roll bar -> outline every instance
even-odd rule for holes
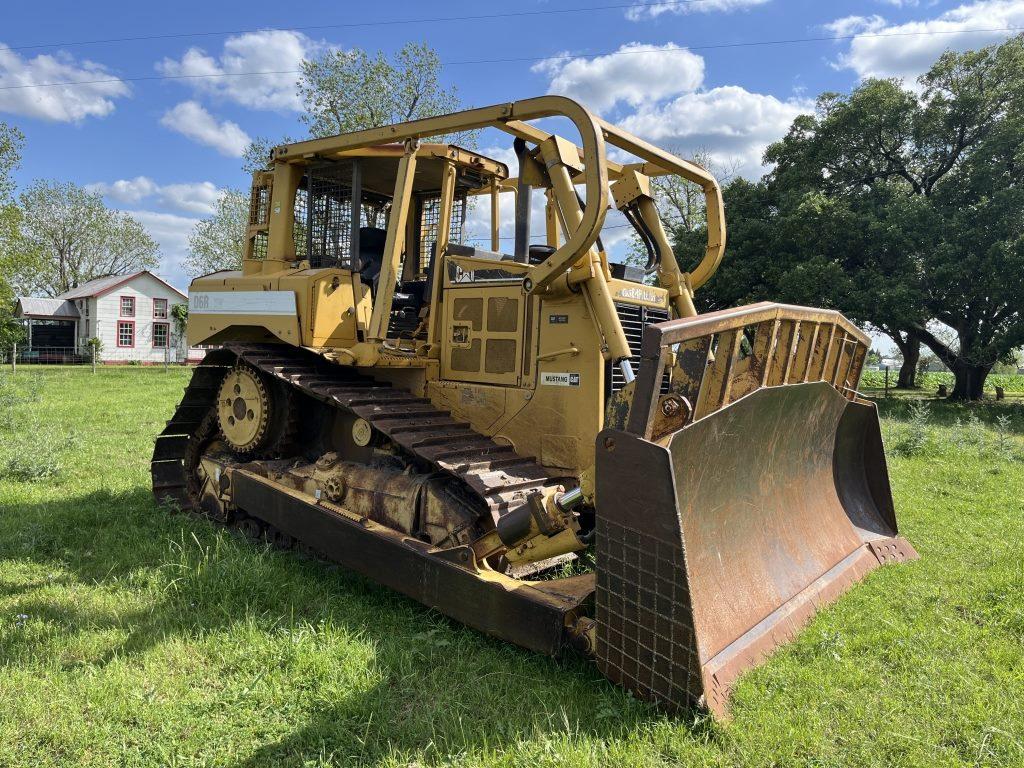
[[[577,102],[562,96],[548,95],[339,135],[274,147],[271,158],[277,162],[296,162],[349,150],[487,127],[492,127],[538,145],[553,136],[531,125],[529,121],[550,117],[564,117],[571,121],[580,135],[582,148],[573,144],[582,163],[585,188],[583,216],[566,241],[550,256],[533,270],[531,292],[541,291],[592,247],[599,237],[608,205],[609,169],[616,178],[625,170],[633,170],[652,176],[673,174],[700,185],[705,197],[708,226],[707,246],[702,260],[689,276],[689,287],[694,290],[707,282],[720,264],[725,244],[725,222],[720,187],[715,179],[704,169],[662,150],[595,116]],[[644,161],[638,164],[623,165],[609,161],[606,155],[606,142],[632,154]]]

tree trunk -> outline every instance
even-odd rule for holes
[[[950,400],[980,400],[983,396],[984,383],[992,367],[991,365],[972,365],[958,361],[952,367],[955,379],[953,390],[949,396]]]
[[[887,333],[901,352],[902,364],[899,371],[896,388],[911,389],[916,387],[917,368],[920,358],[920,349],[921,343],[918,337],[907,331],[905,338],[903,332]]]
[[[940,340],[926,328],[922,326],[914,329],[916,334],[954,374],[954,388],[949,396],[949,400],[982,400],[985,381],[994,364],[972,364]],[[960,349],[971,349],[971,339],[965,339],[964,334],[960,333]]]
[[[920,358],[920,342],[915,338],[908,337],[909,341],[905,349],[901,350],[903,358],[902,364],[900,368],[896,386],[898,388],[911,389],[917,387],[917,370]]]

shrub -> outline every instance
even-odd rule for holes
[[[101,339],[97,337],[88,338],[87,344],[89,351],[90,359],[100,362],[104,345]]]
[[[58,476],[62,470],[62,463],[56,451],[50,446],[41,445],[32,450],[26,445],[24,450],[16,450],[7,457],[0,466],[0,476],[10,479],[25,482],[34,482]]]
[[[895,444],[893,450],[897,453],[904,456],[913,456],[922,453],[929,444],[929,426],[931,415],[930,405],[925,400],[916,400],[908,403],[909,418]]]
[[[996,439],[994,447],[994,451],[997,458],[1001,460],[1009,461],[1015,458],[1012,441],[1010,436],[1011,426],[1011,417],[1007,414],[1001,414],[996,419]]]
[[[66,431],[42,420],[34,405],[42,399],[45,381],[40,375],[20,376],[16,382],[14,377],[0,375],[0,428],[10,430],[14,433],[0,442],[0,477],[25,482],[32,482],[55,478],[63,472],[66,454],[77,452],[83,442],[80,434],[73,429]]]

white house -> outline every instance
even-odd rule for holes
[[[95,337],[102,341],[100,357],[104,362],[162,362],[167,359],[180,361],[184,350],[175,328],[171,307],[177,304],[187,304],[187,295],[148,271],[95,279],[53,298],[20,297],[17,301],[16,316],[28,319],[28,355],[53,356],[60,354],[84,354],[89,352],[88,340]]]

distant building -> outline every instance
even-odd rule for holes
[[[180,362],[184,353],[183,340],[177,338],[171,308],[177,304],[187,304],[187,295],[145,269],[131,274],[98,278],[52,298],[19,297],[14,315],[27,321],[29,357],[52,358],[52,362],[71,362],[89,353],[88,339],[99,338],[102,343],[100,358],[105,362],[162,362],[167,359]]]

